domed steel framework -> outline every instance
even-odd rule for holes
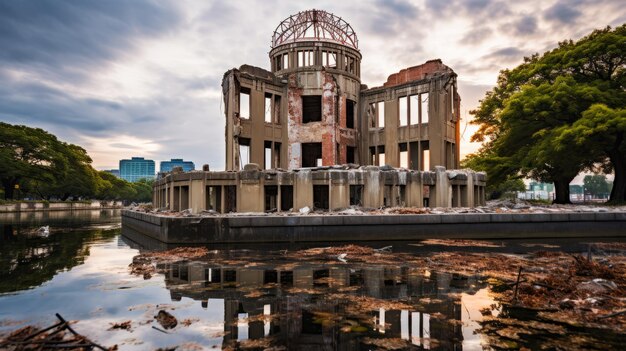
[[[291,42],[306,41],[327,41],[334,42],[354,48],[358,50],[358,39],[356,34],[352,27],[344,20],[327,11],[313,9],[297,13],[282,21],[276,28],[272,37],[272,48]]]

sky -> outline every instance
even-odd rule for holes
[[[579,0],[563,1],[435,0],[285,1],[273,0],[249,1],[53,0],[0,0],[0,121],[42,128],[56,135],[62,140],[80,145],[88,151],[97,170],[117,168],[119,159],[141,156],[157,161],[181,158],[195,162],[197,168],[209,163],[211,170],[224,169],[224,115],[220,81],[227,70],[247,64],[269,69],[270,40],[276,26],[285,18],[300,11],[315,8],[331,12],[350,23],[358,35],[362,55],[361,82],[371,87],[381,85],[391,73],[438,58],[457,72],[461,103],[462,129],[461,156],[476,151],[480,145],[468,142],[476,126],[469,124],[470,114],[484,94],[495,85],[499,71],[520,64],[525,56],[555,48],[560,40],[581,38],[595,29],[626,23],[626,8],[622,0]]]

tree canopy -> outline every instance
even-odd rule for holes
[[[516,178],[526,177],[545,182],[555,182],[556,202],[561,203],[569,202],[569,184],[580,171],[600,168],[605,171],[615,171],[615,180],[611,200],[617,202],[626,201],[626,143],[623,136],[626,131],[626,91],[626,24],[614,29],[597,30],[576,42],[570,40],[559,43],[558,47],[541,55],[537,54],[526,58],[518,67],[501,71],[496,85],[484,98],[477,109],[471,112],[479,128],[471,140],[485,143],[478,153],[468,156],[464,163],[470,167],[488,172],[491,184],[497,185]]]
[[[70,198],[75,199],[127,200],[141,202],[150,202],[152,197],[152,180],[143,180],[134,183],[130,183],[109,173],[95,170],[91,165],[92,161],[85,149],[79,146],[58,140],[55,136],[42,129],[0,122],[0,178],[6,199],[13,199],[15,191],[19,189],[20,195],[44,199],[53,199],[66,200]]]

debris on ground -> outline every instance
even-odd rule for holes
[[[498,303],[478,311],[483,318],[481,333],[486,335],[487,344],[494,348],[501,348],[507,345],[530,345],[523,339],[541,332],[552,333],[562,329],[566,336],[571,327],[577,330],[603,330],[603,335],[626,336],[626,246],[621,243],[589,243],[589,253],[581,255],[557,251],[555,246],[537,244],[538,250],[525,254],[508,254],[489,251],[493,248],[503,247],[501,243],[491,241],[430,239],[416,242],[414,246],[439,245],[449,247],[444,251],[426,252],[419,254],[407,252],[394,252],[390,246],[378,248],[354,245],[268,252],[262,257],[251,255],[245,250],[223,256],[217,251],[210,252],[203,248],[179,248],[158,253],[144,253],[134,260],[137,264],[158,267],[161,262],[175,263],[181,261],[218,262],[224,267],[259,267],[276,258],[280,263],[274,269],[293,270],[302,265],[348,265],[356,268],[363,265],[404,266],[412,267],[412,273],[429,277],[431,272],[451,273],[460,276],[479,276],[482,282],[490,287],[490,296]],[[325,300],[341,301],[350,317],[357,324],[352,326],[347,318],[338,318],[336,314],[314,310],[316,320],[325,325],[332,325],[347,332],[358,332],[371,321],[371,313],[382,308],[386,310],[410,310],[436,303],[436,299],[422,298],[417,301],[392,301],[355,294],[354,286],[346,286],[341,278],[330,276],[314,277],[312,288],[291,286],[283,288],[284,293],[290,295],[310,294]],[[239,286],[236,282],[231,286],[249,298],[263,298],[274,285],[269,284],[254,288]],[[455,251],[455,248],[477,247],[488,248],[487,252]],[[454,322],[451,317],[440,313],[430,313],[431,318]],[[390,276],[386,278],[392,284],[400,278]],[[552,345],[543,339],[542,347]],[[516,311],[527,311],[520,315],[515,315]],[[588,340],[597,340],[595,335]]]
[[[42,329],[32,326],[25,326],[13,332],[4,339],[0,340],[0,349],[13,351],[24,350],[47,350],[54,349],[73,350],[77,351],[81,350],[94,350],[113,351],[117,350],[117,345],[109,348],[106,348],[95,343],[78,333],[71,327],[69,322],[64,319],[58,314],[55,314],[60,321],[49,327]]]
[[[178,247],[173,249],[164,251],[156,251],[143,253],[134,257],[132,262],[129,266],[129,270],[131,274],[141,276],[145,279],[150,279],[155,273],[160,271],[157,267],[157,263],[165,263],[178,261],[182,260],[197,259],[207,256],[209,252],[206,247]]]
[[[323,216],[370,215],[417,215],[440,214],[462,214],[481,213],[485,214],[496,213],[576,213],[626,212],[626,206],[608,206],[604,204],[547,204],[527,201],[520,199],[498,199],[487,201],[484,206],[468,207],[395,207],[369,208],[357,206],[351,206],[347,208],[331,211],[327,211],[307,206],[291,211],[284,211],[278,212],[274,210],[266,212],[249,212],[245,213],[235,212],[221,214],[213,210],[205,210],[195,213],[190,209],[179,211],[174,211],[167,209],[153,209],[143,204],[129,209],[140,212],[169,217],[230,217],[253,216],[306,216],[310,215]]]

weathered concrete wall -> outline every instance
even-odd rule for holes
[[[399,144],[403,144],[408,154],[408,169],[424,170],[423,150],[430,150],[430,170],[439,165],[451,169],[459,168],[459,149],[460,145],[459,118],[460,98],[456,92],[456,74],[439,60],[435,60],[436,65],[428,62],[415,68],[420,74],[403,73],[402,75],[414,80],[395,79],[392,74],[385,86],[363,90],[360,103],[361,119],[368,121],[362,128],[367,137],[361,141],[361,155],[367,158],[367,162],[371,164],[370,148],[374,148],[374,161],[379,162],[379,148],[384,147],[385,163],[394,167],[400,167]],[[385,128],[372,128],[371,118],[375,118],[375,112],[369,105],[385,101]],[[401,98],[406,98],[407,125],[403,126],[399,125],[400,111],[399,104]],[[411,99],[424,99],[428,93],[428,111],[419,102],[417,106],[409,105]],[[438,69],[437,71],[421,70],[424,65]],[[428,112],[428,122],[425,121],[426,112]]]
[[[572,213],[518,214],[449,214],[401,215],[334,216],[237,217],[174,218],[123,210],[122,225],[165,243],[180,244],[199,243],[208,244],[280,242],[323,242],[410,240],[434,238],[469,239],[514,239],[591,237],[598,232],[602,232],[603,237],[626,237],[626,213]]]
[[[275,201],[276,208],[280,212],[282,198],[291,203],[294,211],[307,207],[312,209],[315,204],[314,193],[314,186],[323,185],[328,187],[328,206],[319,210],[331,210],[347,208],[351,203],[350,186],[358,186],[355,200],[360,199],[361,205],[367,208],[374,208],[396,206],[423,206],[426,197],[430,207],[474,207],[484,203],[484,188],[486,184],[486,175],[469,170],[459,171],[447,171],[442,167],[437,167],[435,172],[424,172],[373,166],[354,168],[344,166],[305,168],[290,172],[269,170],[261,170],[257,164],[248,164],[240,172],[220,172],[198,171],[170,174],[156,181],[153,190],[155,194],[170,194],[170,198],[158,195],[154,207],[180,211],[190,208],[193,214],[205,210],[216,209],[223,213],[230,211],[227,203],[236,201],[236,212],[263,212],[272,208],[266,208],[266,201]],[[291,187],[292,194],[281,195],[283,185]],[[265,192],[268,186],[275,191],[274,195]],[[209,188],[214,188],[215,194],[208,194]],[[428,193],[423,189],[429,187]],[[227,193],[231,187],[232,194]]]

